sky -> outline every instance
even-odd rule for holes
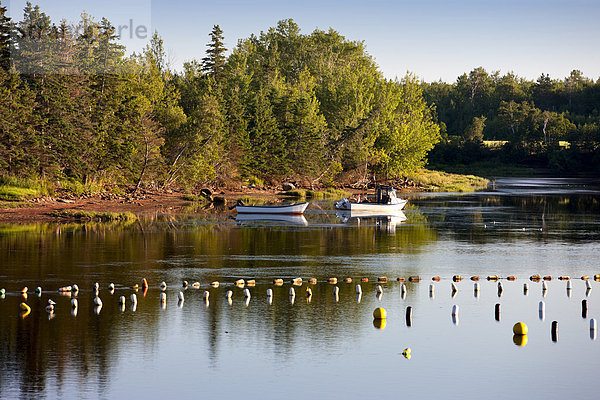
[[[487,71],[511,72],[528,79],[537,79],[543,72],[558,80],[564,78],[574,69],[581,70],[584,75],[595,80],[600,78],[600,0],[575,0],[567,1],[545,0],[480,0],[360,1],[306,0],[302,1],[268,0],[119,0],[34,0],[56,23],[63,19],[75,23],[83,10],[98,20],[105,16],[116,26],[120,26],[123,41],[129,51],[140,51],[148,41],[151,32],[156,30],[164,40],[172,68],[180,71],[184,61],[203,58],[212,26],[218,23],[224,32],[226,48],[233,49],[238,40],[267,30],[283,19],[292,18],[307,34],[318,28],[324,30],[333,28],[350,40],[364,41],[366,48],[387,78],[403,77],[408,70],[427,82],[441,80],[454,83],[458,76],[482,65]],[[25,0],[10,0],[8,13],[17,21],[21,19]],[[148,34],[129,34],[136,31]],[[3,5],[8,1],[0,0]]]

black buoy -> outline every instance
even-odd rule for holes
[[[500,321],[501,307],[500,303],[497,303],[495,306],[495,319],[496,321]]]
[[[551,330],[551,335],[552,341],[556,343],[558,340],[558,322],[553,320]]]
[[[582,300],[582,318],[587,318],[587,314],[588,308],[587,300],[583,299],[585,300]]]
[[[406,309],[406,323],[407,327],[411,327],[412,325],[412,307],[410,306],[409,305]]]

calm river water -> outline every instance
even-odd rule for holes
[[[595,398],[600,359],[600,346],[589,320],[600,318],[600,283],[592,279],[600,270],[600,187],[597,181],[568,179],[509,179],[497,179],[494,190],[469,194],[412,194],[404,218],[355,218],[334,213],[332,201],[311,203],[304,217],[281,220],[235,220],[235,213],[191,210],[184,215],[157,215],[129,225],[73,224],[0,225],[0,286],[8,292],[0,302],[0,398],[191,398],[303,399],[310,398],[487,398]],[[57,288],[75,283],[79,286],[77,314],[71,311],[71,296],[58,295]],[[145,277],[151,286],[145,294],[140,289],[135,311],[130,304],[131,287]],[[248,300],[233,282],[238,279],[256,279]],[[528,337],[513,337],[512,326],[520,320],[529,326]],[[19,305],[25,301],[19,291],[27,285],[30,313],[24,317]],[[293,302],[288,296],[291,278],[303,277]],[[545,292],[541,283],[528,280],[531,274],[552,275]],[[93,283],[99,282],[103,308],[94,309]],[[374,308],[385,307],[388,315],[384,323],[373,321]],[[497,282],[485,279],[488,275],[517,276],[515,281],[501,279],[502,293]],[[420,275],[421,282],[405,282],[405,292],[396,278]],[[388,276],[381,297],[376,296],[377,277]],[[160,282],[167,282],[165,308],[160,305]],[[461,274],[465,279],[455,283],[458,291],[452,294],[452,276]],[[49,298],[57,303],[51,315],[45,310]],[[479,293],[474,291],[473,275],[481,276]],[[569,274],[572,290],[557,277]],[[354,295],[357,282],[363,287],[360,300]],[[126,309],[119,308],[119,296],[126,296]],[[272,285],[273,278],[285,279],[282,287]],[[590,275],[589,291],[581,276]],[[318,278],[318,284],[307,285],[307,278]],[[272,303],[267,300],[267,289],[273,289]],[[185,302],[178,303],[178,292],[184,292]],[[38,285],[44,289],[39,297],[33,291]],[[306,287],[312,288],[312,297],[307,302]],[[107,288],[111,282],[117,287],[112,295]],[[224,293],[233,290],[231,305]],[[212,281],[222,282],[219,288],[209,287]],[[408,306],[413,311],[410,322],[406,316]],[[191,284],[186,291],[181,285],[185,279]],[[328,282],[330,277],[338,278],[337,286]],[[410,360],[401,354],[410,347]],[[204,291],[211,293],[208,302],[203,299]],[[339,286],[338,300],[332,293]],[[199,290],[190,286],[199,281]]]

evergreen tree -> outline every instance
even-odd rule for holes
[[[226,49],[223,42],[224,38],[223,33],[219,25],[214,25],[213,29],[210,34],[211,41],[207,45],[206,56],[202,60],[202,71],[212,75],[216,78],[219,78],[225,64],[225,55]]]

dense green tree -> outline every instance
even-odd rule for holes
[[[0,68],[7,72],[9,71],[11,63],[12,40],[13,32],[13,27],[11,19],[6,15],[7,7],[3,6],[0,0]]]

